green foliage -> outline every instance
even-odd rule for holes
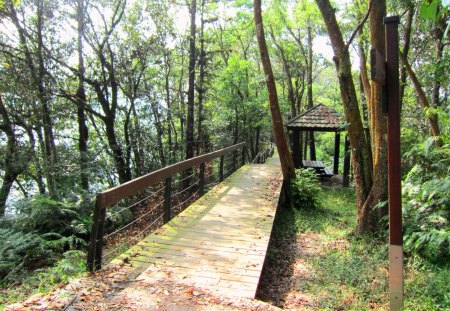
[[[64,253],[62,259],[58,261],[55,265],[49,268],[45,271],[38,274],[40,281],[40,291],[44,290],[50,286],[62,283],[67,283],[70,278],[78,275],[87,271],[85,255],[83,252],[76,250],[72,250]]]
[[[405,250],[410,253],[416,253],[423,257],[436,262],[440,261],[447,262],[450,258],[450,177],[448,173],[450,169],[450,145],[446,145],[441,148],[438,148],[424,144],[415,146],[406,154],[408,161],[415,163],[407,176],[403,187],[404,203],[404,234]]]
[[[50,265],[57,261],[66,250],[85,248],[92,216],[86,213],[90,204],[89,200],[82,200],[72,204],[54,200],[45,196],[38,196],[21,202],[18,208],[18,213],[15,217],[5,218],[0,221],[0,277],[8,281],[21,277],[29,271]]]
[[[315,171],[310,169],[300,169],[296,171],[296,178],[292,181],[291,186],[291,203],[293,207],[301,209],[312,209],[320,207],[320,197],[321,191],[320,184],[317,178]]]
[[[20,214],[15,220],[16,228],[24,231],[42,233],[53,232],[64,233],[70,230],[72,221],[77,218],[78,214],[74,207],[64,202],[54,200],[46,196],[37,196],[29,200],[25,200],[21,202],[21,206],[19,206]]]
[[[12,280],[15,286],[6,286],[0,289],[0,311],[3,305],[25,300],[30,294],[39,293],[44,293],[50,291],[55,285],[68,282],[69,279],[78,276],[86,271],[86,262],[85,255],[83,252],[75,250],[71,250],[64,253],[62,258],[52,266],[45,268],[35,270],[23,275],[23,278],[11,280],[3,280],[0,284],[11,285]]]
[[[321,198],[323,208],[306,210],[302,209],[280,209],[275,220],[274,231],[274,240],[269,249],[272,264],[280,264],[274,260],[284,252],[278,247],[292,241],[291,248],[305,255],[293,258],[292,264],[283,270],[284,275],[295,288],[296,293],[304,293],[313,299],[313,309],[324,310],[388,310],[388,245],[386,240],[379,240],[370,236],[356,236],[352,233],[356,224],[355,196],[353,189],[338,188],[330,189],[324,188]],[[433,264],[418,256],[405,257],[405,310],[447,310],[450,303],[450,266],[446,265],[441,266]],[[302,271],[299,276],[294,273],[299,266]]]

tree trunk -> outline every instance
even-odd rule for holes
[[[172,136],[172,112],[170,92],[170,79],[171,69],[170,56],[167,52],[165,55],[165,70],[166,68],[165,77],[165,87],[167,110],[167,122],[168,144],[168,163],[172,165],[174,158],[174,154]]]
[[[265,38],[261,10],[261,0],[254,0],[254,15],[257,39],[267,86],[269,98],[269,102],[272,118],[272,123],[275,136],[275,140],[280,158],[281,166],[284,180],[288,183],[291,179],[295,177],[295,169],[292,157],[290,153],[284,132],[283,122],[278,101],[276,87],[271,65]]]
[[[191,23],[190,27],[189,48],[189,71],[188,94],[187,112],[186,135],[186,159],[192,158],[194,155],[195,142],[194,141],[194,119],[195,85],[195,74],[196,52],[196,25],[195,21],[196,17],[196,0],[192,0],[190,7],[190,13]]]
[[[345,114],[347,123],[349,123],[348,132],[352,153],[352,164],[354,174],[357,206],[360,214],[369,195],[372,185],[372,160],[370,143],[365,136],[355,89],[352,76],[350,56],[347,48],[344,42],[340,28],[336,20],[335,11],[329,0],[315,0],[323,17],[332,46],[334,53],[334,60],[338,77],[342,101],[343,101]]]
[[[43,13],[44,15],[43,0],[37,1],[37,12],[36,27],[35,31],[37,35],[37,47],[36,51],[31,51],[27,40],[26,31],[22,26],[18,18],[16,9],[14,5],[10,4],[9,7],[11,14],[12,21],[18,31],[20,44],[23,51],[26,63],[30,72],[32,87],[36,93],[39,106],[36,110],[39,119],[38,123],[42,122],[42,127],[44,131],[43,143],[43,160],[48,189],[50,196],[57,197],[57,187],[55,166],[56,164],[56,151],[54,138],[52,121],[49,106],[49,93],[45,85],[45,81],[46,70],[44,62],[43,50],[44,50],[42,33],[43,33],[44,22]],[[33,56],[34,54],[37,58],[37,65]]]
[[[409,54],[412,24],[414,15],[414,5],[411,4],[407,12],[406,23],[404,29],[404,39],[403,54],[407,56]],[[400,106],[402,109],[404,94],[406,85],[406,81],[407,75],[406,68],[403,64],[400,69]]]
[[[313,108],[314,103],[313,102],[313,91],[312,93],[313,78],[312,74],[313,68],[313,58],[312,31],[311,20],[309,16],[308,18],[307,34],[308,50],[307,76],[307,98],[308,102],[307,107],[309,109]],[[309,138],[310,160],[316,160],[315,139],[314,134],[311,130],[309,133]]]
[[[158,151],[160,159],[161,167],[165,167],[167,163],[164,151],[163,141],[162,140],[164,132],[160,118],[159,113],[158,104],[153,99],[149,98],[150,102],[151,102],[151,106],[155,121],[154,125],[155,125],[157,131],[157,135],[156,139],[158,144]]]
[[[49,195],[54,198],[58,198],[56,164],[57,162],[56,149],[53,130],[53,122],[49,106],[49,94],[48,90],[45,86],[45,80],[46,70],[44,62],[44,45],[43,41],[44,13],[44,2],[41,0],[37,2],[37,56],[38,58],[37,83],[39,98],[41,106],[41,112],[43,125],[45,149],[45,164]]]
[[[84,20],[85,7],[84,6],[84,0],[78,0],[77,5],[77,11],[78,33],[77,41],[78,55],[78,69],[80,73],[79,77],[78,86],[76,97],[77,104],[77,116],[79,137],[78,144],[78,148],[80,156],[79,164],[80,166],[80,184],[81,188],[87,191],[89,188],[89,182],[88,173],[89,169],[87,147],[89,136],[86,117],[84,109],[84,105],[86,104],[87,100],[84,84],[85,66],[84,67],[83,48]]]
[[[442,71],[442,59],[444,46],[442,40],[447,25],[443,17],[436,24],[434,34],[436,42],[435,53],[435,64],[433,84],[432,95],[432,106],[435,107],[441,106],[440,98],[441,82],[441,77],[444,73]]]
[[[6,202],[13,184],[17,178],[28,166],[32,152],[32,148],[29,150],[20,152],[19,148],[18,139],[15,133],[13,125],[7,109],[3,102],[1,94],[0,97],[0,115],[2,122],[0,124],[0,128],[5,134],[7,138],[7,145],[6,145],[2,169],[4,173],[2,184],[0,188],[0,217],[4,217],[5,213]]]
[[[288,61],[286,58],[284,51],[280,45],[278,44],[275,36],[271,27],[269,33],[276,47],[280,54],[281,59],[283,66],[283,70],[286,77],[286,81],[288,92],[288,97],[290,105],[291,111],[291,118],[297,116],[296,102],[293,85],[292,81],[292,77]]]
[[[203,152],[205,143],[202,123],[204,118],[203,106],[204,96],[206,91],[204,88],[204,82],[206,75],[206,55],[204,43],[204,26],[206,22],[204,20],[205,0],[202,0],[201,7],[201,18],[200,39],[199,70],[198,93],[198,103],[197,138],[197,148],[196,152],[198,156]]]
[[[383,201],[387,201],[387,186],[388,182],[387,163],[387,121],[385,113],[382,112],[383,88],[381,81],[373,80],[370,86],[370,96],[368,101],[368,105],[370,117],[370,130],[373,161],[373,184],[370,197],[368,198],[372,202],[366,202],[364,208],[358,212],[358,229],[363,232],[373,231],[377,229],[379,221],[383,216],[387,215],[387,206],[373,211],[373,206]],[[381,55],[383,60],[385,59],[385,40],[383,18],[386,14],[386,5],[385,0],[372,0],[372,6],[369,18],[371,47]]]

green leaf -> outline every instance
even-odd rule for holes
[[[427,1],[422,2],[420,9],[420,16],[424,19],[431,20],[434,22],[438,21],[437,20],[437,14],[439,5],[439,1],[437,0],[432,0],[431,2],[427,3]]]

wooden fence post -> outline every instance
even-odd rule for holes
[[[242,149],[242,164],[241,164],[242,166],[245,165],[246,150],[246,146],[244,145]]]
[[[100,212],[99,203],[99,198],[97,195],[96,199],[94,209],[92,226],[90,234],[90,239],[88,251],[87,262],[87,266],[89,271],[94,271],[95,259],[95,254],[96,242],[98,230],[99,216]]]
[[[170,176],[165,179],[164,199],[164,222],[166,223],[170,221],[172,216],[171,215],[171,193],[172,177]]]
[[[96,263],[95,264],[96,270],[100,270],[102,265],[102,256],[103,246],[104,226],[106,218],[106,207],[103,206],[100,210],[99,219],[98,232],[98,236],[96,242],[96,250],[95,259]]]
[[[104,225],[106,213],[106,209],[103,203],[103,195],[97,195],[94,208],[93,221],[92,228],[90,234],[90,241],[88,251],[88,255],[87,262],[88,270],[92,272],[101,268],[101,263],[103,240],[103,235]]]
[[[205,185],[205,163],[201,163],[199,166],[200,170],[199,175],[199,195],[203,197]]]
[[[220,158],[219,176],[219,180],[221,183],[224,179],[224,157],[223,154]]]

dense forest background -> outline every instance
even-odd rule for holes
[[[0,238],[0,277],[12,280],[20,272],[54,262],[64,252],[85,247],[91,221],[93,198],[96,193],[177,161],[244,141],[248,147],[248,160],[252,160],[271,140],[272,132],[264,74],[255,37],[252,2],[246,0],[224,1],[219,0],[165,1],[85,0],[68,1],[54,0],[16,1],[0,1]],[[403,177],[405,224],[405,249],[433,261],[446,261],[450,255],[450,146],[450,86],[449,20],[448,1],[420,1],[398,0],[384,2],[390,15],[400,15],[402,130]],[[284,120],[299,114],[320,102],[344,114],[339,81],[323,15],[313,0],[287,1],[271,0],[263,4],[265,30]],[[373,1],[354,0],[335,2],[337,20],[345,40],[353,40],[347,48],[352,62],[351,72],[364,129],[359,135],[364,136],[376,127],[370,108],[369,23],[360,24]],[[318,159],[331,164],[334,142],[334,133],[315,135]],[[386,204],[382,200],[376,206],[381,210]]]

